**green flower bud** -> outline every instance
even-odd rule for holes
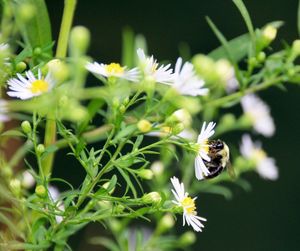
[[[160,194],[157,192],[151,192],[147,194],[145,194],[143,195],[142,200],[145,203],[153,204],[157,204],[161,202],[162,199]]]
[[[32,130],[31,125],[29,122],[30,121],[24,121],[21,123],[21,127],[24,133],[28,134],[31,133]]]
[[[253,57],[252,57],[250,58],[249,58],[248,63],[252,68],[253,66],[253,68],[257,66],[258,62],[257,58]]]
[[[125,208],[123,205],[119,204],[114,207],[114,212],[117,213],[124,213],[122,212],[126,209]]]
[[[300,40],[298,39],[294,41],[292,45],[292,53],[298,56],[299,54],[300,56]]]
[[[14,193],[12,194],[19,195],[21,191],[21,181],[18,179],[12,179],[9,184],[10,187],[12,192]]]
[[[36,185],[35,191],[36,195],[42,198],[45,198],[47,196],[47,192],[46,188],[42,185],[38,185],[37,187]]]
[[[26,63],[24,62],[19,62],[16,66],[16,71],[19,73],[24,71],[27,67]]]
[[[42,154],[45,152],[45,148],[43,144],[40,144],[38,145],[36,151],[37,149],[37,154],[41,155]]]
[[[252,126],[253,124],[253,122],[252,118],[248,115],[247,114],[243,114],[238,120],[238,122],[237,120],[239,126],[242,128],[248,128]]]
[[[162,233],[167,231],[173,227],[175,223],[173,216],[171,214],[167,213],[168,214],[165,214],[159,222],[157,229],[158,234],[159,233]]]
[[[265,61],[266,57],[266,56],[265,52],[262,51],[260,52],[259,53],[257,56],[258,63],[259,62],[261,63]]]
[[[202,76],[210,79],[211,75],[213,75],[213,74],[215,70],[215,65],[214,61],[210,58],[204,55],[200,54],[193,56],[192,62],[194,66],[197,73]]]
[[[119,109],[120,113],[123,114],[126,112],[126,107],[122,104]]]
[[[151,180],[153,177],[153,172],[149,169],[143,169],[139,171],[138,170],[138,175],[142,178],[147,180]]]
[[[234,114],[228,113],[230,114],[225,114],[222,118],[220,123],[219,123],[221,127],[228,128],[230,128],[234,126],[236,122],[236,118],[235,118]]]
[[[35,49],[34,47],[33,53],[35,56],[39,56],[42,52],[42,49],[40,47],[36,47]]]
[[[182,235],[181,236],[179,240],[180,244],[183,246],[188,246],[194,244],[196,240],[196,236],[194,232],[190,231],[189,231],[187,232],[186,232]]]
[[[70,35],[70,45],[72,53],[72,54],[77,55],[81,55],[85,54],[90,42],[90,33],[88,29],[82,26],[77,26],[73,28]]]
[[[147,120],[144,119],[140,120],[137,124],[138,129],[143,133],[147,133],[148,132],[152,129],[152,124]]]
[[[117,98],[113,98],[112,102],[112,106],[115,108],[118,108],[120,105],[119,99]]]
[[[21,18],[24,22],[30,21],[36,14],[36,9],[34,5],[30,3],[24,3],[20,5],[19,6],[18,13]]]
[[[268,44],[276,38],[277,33],[277,29],[271,25],[267,25],[263,30],[262,32],[262,36],[265,42]]]
[[[64,82],[69,76],[70,74],[69,68],[68,68],[67,64],[62,61],[58,59],[54,59],[50,61],[49,61],[46,66],[51,74],[58,83]]]

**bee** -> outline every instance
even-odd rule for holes
[[[219,175],[226,167],[231,178],[235,176],[232,168],[229,162],[230,153],[229,148],[225,142],[218,139],[219,140],[212,140],[208,141],[209,150],[208,153],[209,158],[210,156],[210,161],[203,160],[210,173],[209,175],[205,176],[206,179],[210,179],[215,177]]]

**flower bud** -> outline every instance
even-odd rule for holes
[[[300,39],[298,39],[294,41],[292,45],[292,52],[296,55],[300,55]]]
[[[167,213],[168,214],[165,214],[159,222],[157,229],[157,230],[159,233],[163,233],[163,232],[167,231],[173,227],[175,223],[173,216],[171,214]]]
[[[116,187],[111,187],[110,190],[108,190],[110,183],[109,181],[105,183],[101,186],[105,189],[106,189],[109,194],[112,194],[114,192],[115,188]]]
[[[27,66],[25,62],[20,62],[18,63],[17,63],[16,67],[16,71],[19,73],[24,71],[27,67]]]
[[[159,176],[163,173],[164,169],[164,166],[162,162],[160,161],[157,161],[153,162],[153,163],[150,168],[152,171],[154,175],[158,177]]]
[[[29,122],[30,121],[24,121],[21,123],[21,127],[24,133],[28,134],[31,133],[32,130],[31,125]]]
[[[204,55],[200,54],[193,56],[192,62],[194,66],[197,73],[202,76],[206,78],[210,78],[213,74],[215,66],[214,63],[214,61],[210,58]]]
[[[40,144],[38,145],[36,151],[37,149],[37,154],[41,155],[42,154],[45,152],[45,148],[43,144]]]
[[[145,133],[149,132],[151,130],[152,126],[152,124],[147,120],[143,119],[141,120],[137,123],[137,126],[138,128],[141,132]]]
[[[23,172],[22,177],[22,182],[21,182],[23,187],[27,189],[31,188],[35,184],[35,180],[31,173],[27,170]]]
[[[183,246],[188,246],[193,244],[194,242],[195,244],[196,238],[195,233],[191,231],[188,231],[186,232],[182,235],[181,236],[179,240],[180,244]]]
[[[46,188],[42,185],[38,185],[37,187],[36,185],[35,191],[36,195],[42,198],[45,198],[47,196],[47,192]]]
[[[20,5],[19,6],[18,13],[22,20],[22,21],[26,22],[31,20],[36,14],[36,9],[34,5],[30,3],[24,3]]]
[[[52,59],[54,60],[50,60],[46,65],[47,68],[51,75],[58,83],[60,83],[64,81],[69,77],[70,73],[68,66],[62,61],[58,59]]]
[[[274,26],[270,25],[268,25],[263,29],[262,34],[263,39],[268,43],[268,44],[275,39],[277,34],[277,30]]]
[[[142,178],[147,180],[151,180],[153,177],[153,172],[149,169],[143,169],[139,171],[138,170],[138,175]]]
[[[259,63],[261,63],[265,61],[266,57],[266,56],[265,52],[262,51],[258,53],[260,54],[257,55],[257,59]]]
[[[235,118],[234,114],[228,113],[229,114],[225,114],[222,118],[220,122],[220,126],[226,128],[230,128],[234,126],[236,122],[236,118]]]
[[[175,123],[182,123],[184,127],[189,127],[191,123],[192,119],[192,118],[189,112],[185,109],[178,109],[180,110],[176,110],[168,119],[167,117],[166,123],[171,124],[171,125]]]
[[[123,114],[126,112],[126,107],[122,104],[119,109],[120,113]]]
[[[160,194],[157,192],[151,192],[147,194],[145,194],[143,195],[142,200],[145,203],[153,204],[157,204],[161,202],[162,199]]]
[[[70,35],[70,45],[72,53],[76,56],[81,55],[83,55],[86,51],[89,45],[90,39],[90,33],[88,29],[82,26],[77,26],[73,28]]]
[[[10,187],[12,192],[14,193],[12,194],[19,195],[21,191],[21,181],[18,179],[12,179],[9,184]]]

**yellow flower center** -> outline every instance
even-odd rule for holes
[[[161,131],[164,133],[171,133],[172,132],[172,128],[168,126],[165,126],[161,128]]]
[[[33,94],[39,93],[43,93],[48,91],[49,89],[49,85],[45,80],[41,79],[37,80],[34,80],[36,81],[32,82],[30,89]]]
[[[123,74],[124,72],[124,67],[123,67],[118,63],[112,63],[110,64],[105,66],[105,71],[106,69],[107,73],[112,74]]]
[[[253,158],[257,161],[259,162],[260,161],[266,158],[267,154],[266,156],[265,150],[264,152],[262,149],[258,149],[254,151]]]
[[[194,200],[190,197],[185,197],[187,198],[184,198],[181,202],[182,207],[185,209],[188,214],[195,214],[196,207],[195,204]]]

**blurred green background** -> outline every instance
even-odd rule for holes
[[[246,192],[232,185],[234,196],[233,200],[227,201],[222,196],[202,194],[198,195],[198,210],[200,215],[208,219],[203,233],[197,234],[197,241],[196,250],[204,250],[215,251],[224,250],[235,251],[300,250],[300,218],[299,214],[300,210],[299,196],[300,188],[300,158],[299,154],[300,136],[299,130],[300,126],[300,90],[298,86],[288,85],[288,92],[283,92],[278,89],[272,89],[259,94],[271,107],[271,111],[277,127],[276,135],[270,139],[260,138],[267,153],[275,158],[280,172],[280,179],[275,182],[269,182],[261,179],[254,173],[246,176],[252,185],[252,192]],[[229,40],[247,31],[240,15],[234,4],[230,0],[188,1],[101,1],[91,0],[87,1],[79,0],[74,22],[75,25],[84,25],[90,29],[92,37],[89,53],[95,60],[107,63],[120,60],[122,31],[125,26],[129,26],[137,33],[143,34],[147,39],[150,53],[160,60],[169,59],[174,62],[179,55],[178,45],[185,41],[190,47],[192,54],[201,53],[208,53],[220,44],[205,21],[205,16],[209,16]],[[296,23],[298,0],[244,0],[255,27],[260,27],[269,21],[282,20],[286,23],[279,31],[277,40],[272,47],[277,50],[282,47],[284,41],[291,42],[298,37]],[[63,0],[48,0],[47,3],[52,21],[54,40],[57,36],[63,7]],[[228,139],[238,147],[240,135],[227,134]],[[60,175],[67,175],[71,171],[56,165],[55,174]],[[85,250],[77,237],[73,238],[74,246],[79,245],[76,250]],[[80,175],[81,171],[69,163],[72,173],[76,176]],[[83,230],[80,235],[88,237],[89,233]],[[88,250],[103,250],[98,247]],[[64,157],[63,153],[57,157]]]

